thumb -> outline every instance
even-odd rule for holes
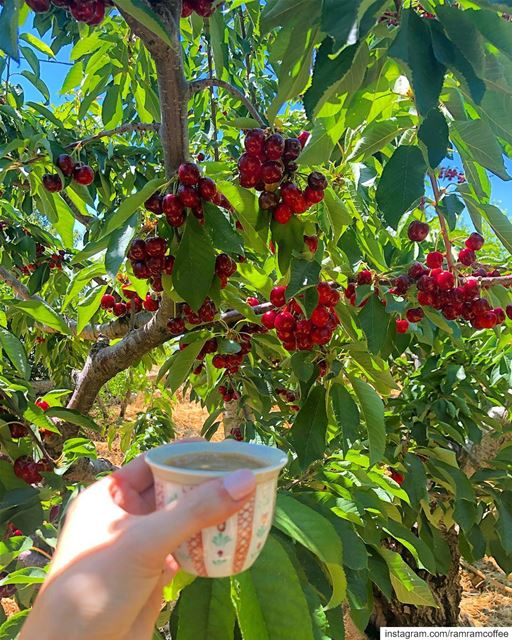
[[[149,515],[137,518],[136,525],[132,531],[134,537],[132,541],[139,557],[142,553],[145,562],[153,564],[160,569],[164,558],[175,550],[180,544],[203,528],[219,524],[238,511],[255,493],[256,483],[254,474],[249,470],[242,469],[217,479],[201,484],[170,505]]]

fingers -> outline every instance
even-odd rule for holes
[[[202,484],[183,496],[176,502],[165,509],[137,519],[134,523],[129,535],[133,536],[131,542],[134,549],[143,560],[155,567],[161,567],[163,558],[173,551],[185,540],[203,528],[219,524],[238,511],[254,494],[256,485],[254,474],[249,470],[240,470],[224,477]]]

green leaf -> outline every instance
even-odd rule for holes
[[[508,251],[512,253],[512,224],[507,216],[500,211],[495,205],[481,205],[480,210],[483,214],[502,243],[507,249]]]
[[[38,38],[32,33],[28,32],[24,32],[19,38],[30,44],[42,53],[46,55],[51,58],[55,58],[55,55],[52,49],[44,42]]]
[[[0,49],[4,51],[7,55],[19,62],[18,32],[19,12],[19,0],[5,0],[0,15]]]
[[[219,207],[205,201],[203,205],[206,224],[214,245],[218,250],[236,254],[244,255],[244,248],[242,240],[240,236],[235,230],[226,216]]]
[[[62,311],[64,311],[72,300],[76,298],[77,296],[94,278],[102,276],[105,274],[104,264],[99,263],[94,263],[78,271],[74,276],[70,284],[62,305]]]
[[[321,23],[322,31],[331,36],[334,42],[336,51],[344,46],[351,35],[357,24],[358,10],[362,0],[323,0],[322,7]]]
[[[377,295],[371,294],[369,300],[359,314],[359,323],[366,336],[369,350],[373,354],[378,354],[386,340],[390,320],[390,316],[386,311],[384,304],[380,300]]]
[[[139,0],[116,0],[116,4],[120,9],[128,14],[154,34],[162,41],[172,49],[177,45],[171,38],[167,30],[157,14],[153,11],[145,4]]]
[[[122,116],[122,102],[120,90],[120,85],[110,85],[107,90],[105,97],[102,103],[102,121],[105,128],[115,127],[116,125],[120,123]]]
[[[76,87],[80,86],[84,75],[83,65],[81,61],[77,61],[69,70],[65,78],[60,91],[61,95],[72,92]]]
[[[29,300],[25,301],[11,301],[11,305],[22,311],[33,318],[39,323],[52,328],[62,333],[69,335],[71,332],[64,318],[55,312],[51,307],[41,300]]]
[[[361,136],[356,138],[354,148],[348,159],[353,160],[363,159],[372,155],[381,150],[394,140],[404,131],[410,126],[410,122],[405,122],[403,118],[399,120],[394,119],[370,123],[364,130]]]
[[[425,187],[424,183],[426,168],[421,151],[417,146],[404,146],[397,148],[384,167],[377,189],[376,196],[377,203],[382,212],[387,223],[395,229],[401,217],[413,204],[417,200],[424,195]]]
[[[102,296],[106,293],[107,285],[96,287],[90,291],[84,300],[80,302],[77,309],[78,313],[77,329],[75,330],[79,336],[86,326],[98,310],[100,306]]]
[[[62,407],[54,406],[46,410],[45,415],[50,418],[54,417],[66,422],[79,426],[85,429],[100,433],[102,429],[91,417],[81,414],[79,411]]]
[[[206,340],[207,339],[200,339],[192,342],[184,349],[177,352],[171,356],[171,364],[164,363],[163,367],[167,367],[169,371],[166,378],[166,383],[173,394],[185,381],[194,363]]]
[[[210,237],[203,227],[194,216],[188,215],[184,233],[177,251],[173,274],[173,283],[177,293],[197,311],[205,299],[211,287],[214,275],[216,255],[212,241]]]
[[[386,433],[384,417],[384,405],[380,397],[370,385],[363,381],[357,378],[351,378],[352,385],[361,405],[365,419],[368,434],[370,457],[370,462],[372,465],[382,462],[384,455],[386,443]]]
[[[299,165],[304,166],[324,164],[328,162],[335,146],[338,142],[345,128],[345,113],[343,111],[333,116],[319,117],[315,120],[315,124],[311,133],[311,137],[297,161]]]
[[[255,195],[252,191],[233,184],[229,182],[219,181],[217,185],[218,190],[226,197],[234,208],[237,216],[243,228],[242,234],[246,239],[248,244],[257,252],[262,253],[266,253],[268,249],[261,233],[257,232],[255,228],[258,221],[258,208],[257,199]]]
[[[454,334],[453,333],[453,329],[444,317],[438,312],[428,308],[424,307],[423,309],[426,317],[435,325],[450,335]]]
[[[271,536],[268,540],[255,564],[248,570],[231,578],[231,595],[237,613],[238,621],[244,640],[314,640],[312,624],[306,600],[296,571],[286,552],[276,538]]]
[[[409,67],[411,75],[411,83],[414,93],[416,105],[420,114],[425,115],[432,109],[437,108],[444,79],[445,67],[435,58],[430,32],[425,20],[420,17],[414,9],[406,9],[401,12],[400,28],[399,33],[389,49],[389,55],[403,61]]]
[[[437,607],[438,606],[426,582],[420,578],[398,553],[397,553],[381,547],[378,550],[387,563],[389,569],[391,582],[399,601],[406,604],[421,606]]]
[[[7,329],[0,327],[0,345],[7,356],[21,376],[28,380],[30,374],[31,368],[28,361],[27,355],[22,343],[14,334],[10,333]]]
[[[17,637],[21,630],[23,625],[31,610],[27,609],[15,613],[6,620],[0,627],[0,640],[11,640]]]
[[[36,426],[40,429],[59,434],[60,432],[58,428],[42,410],[38,406],[33,403],[29,403],[29,405],[22,415],[26,421]]]
[[[229,640],[234,637],[235,617],[235,612],[230,596],[230,583],[228,578],[214,580],[206,578],[198,578],[183,590],[180,597],[177,640]]]
[[[422,123],[418,131],[418,138],[427,146],[429,164],[432,169],[435,169],[445,157],[447,153],[449,141],[449,129],[444,115],[437,108],[430,111]]]
[[[120,267],[125,258],[127,250],[135,234],[135,231],[138,225],[138,214],[133,214],[123,226],[113,231],[109,237],[109,241],[105,258],[105,266],[107,275],[112,279],[116,277]]]
[[[166,182],[166,178],[154,178],[146,183],[142,189],[136,193],[126,197],[113,215],[109,217],[104,227],[101,231],[96,241],[97,242],[115,230],[120,228],[146,200],[163,186]]]
[[[329,573],[333,592],[326,608],[333,608],[342,603],[346,595],[346,580],[344,571],[342,567],[343,550],[341,541],[333,525],[323,516],[313,509],[288,495],[278,494],[274,525],[279,529],[315,554],[325,565]]]
[[[36,269],[31,275],[28,284],[28,288],[31,295],[38,293],[42,287],[48,280],[50,276],[50,271],[48,263],[44,263],[39,265]]]
[[[293,258],[291,264],[291,271],[290,280],[286,292],[286,297],[288,301],[305,288],[318,283],[321,266],[315,261],[311,261]]]
[[[268,33],[273,29],[279,26],[286,25],[288,21],[300,14],[310,15],[316,11],[317,0],[270,0],[266,2],[261,15],[260,25],[262,34]]]
[[[459,136],[468,150],[472,159],[502,179],[507,180],[511,179],[506,170],[503,160],[502,150],[489,124],[483,118],[478,120],[458,121],[454,122],[453,127],[457,135],[454,140],[456,144]]]
[[[465,207],[464,203],[454,194],[449,194],[443,198],[439,206],[447,220],[449,228],[452,232],[455,230],[458,217],[464,211]]]
[[[291,435],[302,467],[305,468],[312,462],[322,457],[324,452],[327,425],[326,398],[326,393],[324,388],[320,386],[314,386],[311,390],[307,398],[296,417],[291,430]]]
[[[449,38],[473,68],[477,76],[483,77],[484,69],[484,44],[482,36],[479,32],[470,16],[466,14],[466,12],[447,5],[439,5],[434,8],[437,15]]]
[[[345,444],[344,450],[348,450],[353,443],[357,440],[359,435],[360,419],[359,410],[356,403],[347,389],[340,383],[334,383],[331,387],[330,392],[330,396],[335,417],[338,425],[342,432],[342,437]]]
[[[482,9],[477,10],[471,9],[464,10],[464,17],[470,19],[486,40],[490,42],[498,49],[504,53],[512,59],[512,24],[502,16],[492,10]]]
[[[334,190],[329,186],[324,193],[324,201],[328,219],[332,229],[334,243],[337,242],[341,235],[344,227],[348,226],[352,224],[352,216],[341,199],[336,194]]]
[[[47,105],[50,100],[50,93],[48,88],[45,82],[31,71],[27,70],[23,70],[21,73],[22,76],[29,80],[32,84],[41,94],[44,98]]]
[[[496,526],[497,532],[502,544],[504,550],[510,557],[512,554],[512,491],[502,491],[501,498],[496,500],[496,505],[499,515]]]

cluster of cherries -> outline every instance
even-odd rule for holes
[[[91,26],[95,26],[101,23],[105,16],[106,6],[113,4],[108,0],[50,0],[25,0],[27,5],[33,10],[38,13],[44,13],[49,11],[52,4],[57,7],[67,9],[75,20],[86,23]]]
[[[32,456],[24,455],[16,459],[13,466],[15,475],[29,484],[37,484],[42,482],[43,478],[41,474],[43,472],[51,472],[53,467],[49,461],[45,460],[35,461]]]
[[[149,292],[143,301],[136,292],[130,289],[128,285],[123,285],[122,290],[127,302],[119,300],[112,294],[103,294],[100,305],[102,309],[112,313],[117,317],[122,317],[131,313],[132,307],[136,313],[144,309],[149,312],[154,312],[158,310],[160,303],[159,298],[153,297]]]
[[[183,0],[182,6],[181,17],[186,18],[190,16],[194,12],[204,18],[210,17],[218,7],[219,3],[215,0]]]
[[[62,154],[57,157],[56,165],[66,178],[70,178],[79,184],[84,186],[88,186],[94,181],[94,171],[89,165],[79,162],[75,162],[71,156],[67,154]],[[46,190],[50,192],[59,192],[65,187],[61,177],[58,173],[52,174],[48,173],[43,175],[42,182]]]
[[[444,179],[450,181],[457,180],[457,183],[460,184],[464,183],[466,180],[465,173],[455,168],[443,167],[439,171],[439,176],[438,174],[439,179]]]
[[[190,162],[185,162],[179,166],[177,175],[178,181],[176,192],[164,195],[154,194],[145,203],[146,209],[157,215],[164,214],[170,226],[174,228],[180,228],[185,222],[188,209],[195,217],[202,222],[204,222],[203,201],[211,202],[216,205],[225,209],[232,210],[230,203],[217,189],[215,181],[207,177],[201,177],[201,173],[197,164]]]
[[[153,290],[157,292],[163,292],[162,275],[171,275],[173,271],[175,258],[171,255],[166,255],[168,250],[168,244],[165,238],[155,236],[145,240],[138,238],[133,241],[128,252],[128,258],[130,262],[134,276],[139,279],[145,279],[149,281]]]
[[[299,350],[304,351],[310,351],[316,345],[325,345],[329,343],[336,328],[339,323],[339,319],[334,309],[340,298],[338,291],[326,282],[320,282],[317,286],[319,301],[317,307],[313,310],[310,319],[306,319],[302,309],[294,298],[286,302],[286,286],[278,286],[273,288],[270,295],[270,301],[276,309],[263,313],[262,322],[267,329],[276,329],[277,335],[284,347],[289,351]]]
[[[46,248],[41,244],[37,242],[36,249],[36,261],[27,265],[22,265],[19,269],[22,275],[29,276],[40,266],[46,262],[47,262],[50,269],[62,270],[63,265],[65,262],[66,251],[62,250],[52,253],[50,256],[42,258]]]
[[[217,309],[215,303],[209,298],[206,299],[196,313],[186,302],[181,307],[181,316],[173,318],[167,323],[167,327],[171,334],[176,335],[180,335],[186,331],[186,323],[195,326],[204,323],[208,323],[213,321],[217,313]],[[210,341],[210,347],[213,343]]]
[[[294,175],[298,168],[297,161],[309,135],[306,131],[297,138],[284,138],[281,134],[268,132],[257,128],[248,131],[244,141],[245,152],[238,159],[238,168],[240,185],[245,188],[254,188],[260,192],[259,201],[260,209],[271,212],[274,219],[281,224],[286,224],[294,214],[304,213],[312,206],[322,201],[327,183],[325,176],[319,172],[313,172],[308,176],[307,185],[302,191],[293,180]]]

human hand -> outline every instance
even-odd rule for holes
[[[184,541],[202,528],[220,523],[239,510],[255,491],[255,480],[252,471],[241,470],[199,486],[163,510],[155,511],[153,477],[143,455],[125,467],[92,485],[77,497],[70,506],[48,576],[21,633],[20,640],[55,640],[60,637],[69,640],[150,640],[162,603],[162,589],[172,578],[179,568],[171,553]]]

